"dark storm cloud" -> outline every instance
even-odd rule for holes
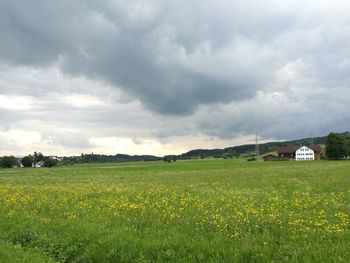
[[[0,5],[0,32],[2,40],[0,44],[0,60],[8,64],[41,67],[56,64],[68,75],[82,75],[105,82],[124,90],[149,108],[160,113],[183,114],[192,112],[199,104],[238,101],[253,97],[258,89],[264,85],[266,75],[272,75],[275,68],[280,63],[271,57],[279,55],[271,52],[269,57],[263,60],[257,59],[257,63],[264,63],[265,68],[271,68],[263,78],[252,64],[246,64],[251,58],[246,56],[259,57],[263,49],[258,46],[249,54],[238,55],[240,39],[262,41],[280,31],[282,26],[289,26],[294,20],[288,16],[277,15],[273,20],[265,13],[259,14],[254,6],[236,3],[230,4],[222,0],[215,4],[210,1],[186,3],[182,1],[176,3],[159,1],[72,1],[65,0],[56,2],[38,1],[2,1]],[[222,71],[220,75],[213,74],[206,69],[219,52],[221,55],[220,66]],[[251,21],[246,16],[252,9],[255,13]],[[193,59],[200,59],[201,65],[191,63]],[[208,42],[208,47],[203,51],[200,46]],[[228,53],[226,60],[223,51]],[[230,72],[226,67],[232,67]],[[272,27],[273,22],[278,26]],[[238,69],[240,74],[234,73]]]
[[[126,136],[152,136],[163,139],[167,137],[202,133],[206,135],[226,138],[259,132],[262,136],[272,138],[296,138],[304,136],[321,135],[333,130],[348,130],[349,116],[347,108],[350,102],[350,50],[348,46],[350,39],[350,3],[342,0],[294,1],[264,0],[258,1],[201,0],[155,1],[122,0],[118,1],[71,0],[51,1],[40,0],[28,1],[0,1],[0,92],[9,101],[19,95],[38,99],[39,107],[30,103],[28,111],[15,109],[9,105],[0,110],[0,127],[6,127],[30,120],[40,120],[46,123],[55,120],[65,127],[88,127],[85,138],[76,144],[80,147],[88,147],[87,137],[118,136],[119,132]],[[41,126],[40,130],[49,143],[67,146],[74,140],[75,133],[66,133],[65,129],[52,135]],[[104,108],[90,102],[90,95],[103,103],[108,102],[112,104]],[[70,94],[88,94],[82,107],[82,98],[71,99]],[[137,102],[154,112],[145,111]],[[28,130],[30,125],[22,128]]]

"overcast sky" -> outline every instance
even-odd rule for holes
[[[73,0],[46,1],[0,0],[0,154],[24,155],[36,150],[48,154],[69,155],[89,152],[111,154],[122,153],[159,155],[184,152],[191,149],[223,147],[249,143],[256,132],[266,140],[292,139],[324,135],[331,131],[350,131],[350,1],[342,0],[283,0],[179,0],[175,1],[159,0]]]

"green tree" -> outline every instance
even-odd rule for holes
[[[163,161],[166,162],[171,163],[172,160],[171,156],[168,155],[163,157]]]
[[[346,146],[347,150],[346,155],[348,158],[350,155],[350,137],[347,137],[346,140]]]
[[[331,133],[327,136],[326,143],[326,154],[328,158],[337,160],[345,157],[347,153],[347,145],[345,136],[341,134],[337,133]]]
[[[58,161],[49,157],[44,157],[44,165],[42,166],[47,167],[51,167],[56,166],[58,162],[56,162]]]
[[[34,153],[34,162],[36,163],[42,161],[44,161],[44,157],[42,153],[40,151],[39,153],[35,152]]]
[[[34,159],[32,155],[28,155],[28,156],[23,157],[21,160],[22,165],[25,167],[32,167],[32,165],[34,161]]]
[[[15,157],[13,156],[5,156],[1,158],[1,167],[4,168],[11,168],[17,165],[17,162]]]

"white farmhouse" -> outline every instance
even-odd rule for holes
[[[314,150],[306,146],[303,146],[296,150],[295,155],[295,160],[315,160],[315,155]]]

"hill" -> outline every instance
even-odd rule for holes
[[[246,156],[255,155],[255,144],[238,145],[221,149],[195,149],[179,155],[169,155],[162,157],[151,155],[133,155],[121,154],[111,155],[93,154],[95,153],[87,154],[82,154],[79,156],[63,157],[61,164],[86,163],[126,162],[141,161],[158,161],[163,159],[168,161],[173,160],[199,159],[202,158],[231,158],[244,155]],[[270,142],[259,144],[259,149],[261,155],[269,152],[275,151],[278,146],[304,145],[317,144],[325,144],[327,135],[320,137],[306,138],[294,140],[274,142]],[[350,132],[344,132],[343,135],[350,137]]]
[[[177,159],[188,159],[205,158],[212,157],[216,158],[223,157],[233,157],[243,155],[249,155],[249,154],[253,155],[255,151],[255,144],[246,144],[237,146],[229,147],[222,149],[198,149],[192,150],[177,156],[176,155]],[[282,141],[270,142],[259,144],[259,150],[260,154],[263,154],[274,151],[276,150],[277,146],[307,145],[316,144],[325,144],[327,136],[322,136],[320,137],[306,138],[294,140]],[[344,132],[343,135],[350,138],[350,132]]]

